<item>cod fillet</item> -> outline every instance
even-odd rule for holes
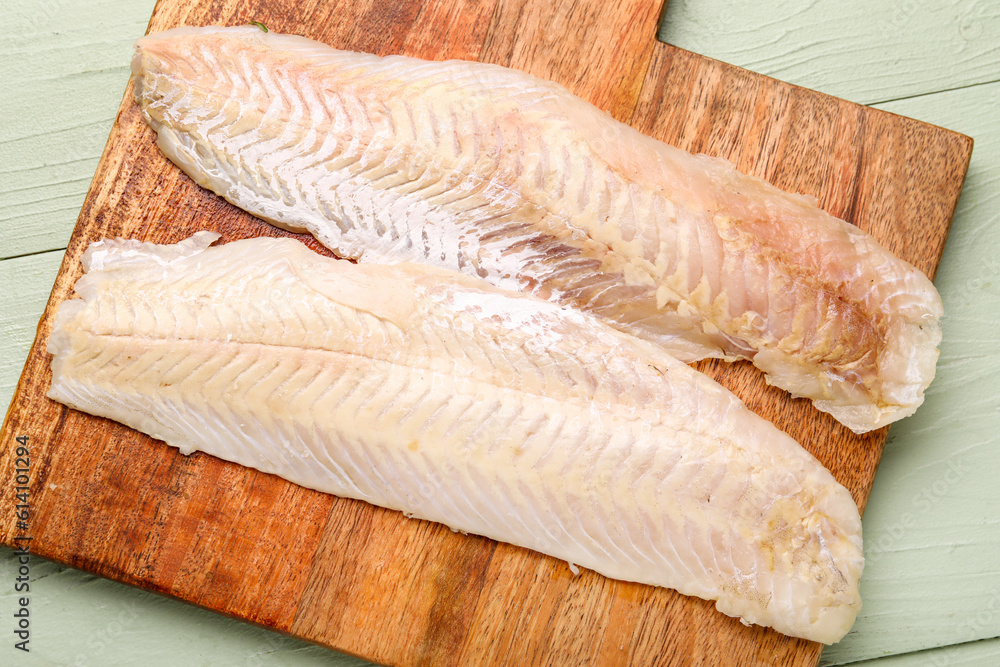
[[[265,33],[255,27],[179,28],[139,39],[132,64],[136,99],[164,154],[199,184],[249,212],[287,230],[308,231],[339,256],[375,262],[413,261],[450,268],[588,312],[628,333],[654,341],[685,362],[708,357],[751,360],[774,385],[808,399],[858,433],[877,428],[915,412],[935,372],[942,303],[929,278],[882,247],[867,233],[818,209],[813,199],[782,192],[762,180],[739,173],[727,160],[693,155],[647,137],[552,83],[503,67],[464,61],[434,62],[340,51],[301,37]]]
[[[852,497],[813,456],[718,384],[651,345],[577,312],[526,295],[506,293],[478,279],[423,265],[359,265],[319,256],[295,240],[258,238],[207,248],[219,235],[203,231],[173,247],[121,240],[96,242],[87,250],[77,298],[60,304],[49,343],[53,375],[49,397],[77,409],[124,423],[189,454],[197,449],[332,494],[357,499],[554,556],[614,578],[673,588],[685,594],[716,600],[719,611],[793,635],[823,642],[836,642],[849,630],[860,607],[859,580],[863,566],[860,517]]]

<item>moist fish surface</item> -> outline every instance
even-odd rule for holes
[[[368,261],[415,261],[453,269],[585,311],[626,332],[654,341],[685,362],[710,357],[752,360],[772,384],[808,399],[858,433],[879,427],[915,412],[935,371],[942,304],[928,277],[880,246],[870,235],[818,208],[811,198],[785,193],[719,159],[687,153],[643,135],[553,83],[498,66],[462,61],[434,62],[340,51],[301,37],[262,32],[254,27],[178,28],[137,40],[133,67],[136,99],[163,152],[195,181],[251,213],[285,229],[310,232],[338,255]]]
[[[588,316],[530,296],[504,292],[478,279],[424,265],[356,264],[319,256],[294,239],[257,238],[208,247],[219,235],[203,231],[174,246],[109,239],[92,245],[84,255],[85,275],[75,284],[78,296],[59,305],[48,349],[53,355],[50,398],[79,410],[116,420],[189,453],[199,450],[329,493],[361,500],[554,556],[618,579],[668,587],[716,602],[721,612],[795,636],[830,643],[847,633],[860,607],[859,582],[863,566],[860,516],[849,492],[794,440],[746,408],[731,392],[647,342],[624,334]]]

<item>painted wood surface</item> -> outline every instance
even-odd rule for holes
[[[1000,127],[996,111],[1000,106],[1000,83],[888,103],[883,108],[961,130],[976,138],[976,148],[936,282],[946,309],[937,375],[919,412],[892,428],[864,521],[866,569],[862,584],[865,606],[848,641],[829,649],[823,659],[839,663],[890,653],[899,653],[1000,636],[1000,488],[996,476],[1000,438],[1000,298]]]
[[[1000,637],[947,646],[928,650],[895,655],[882,658],[852,662],[855,667],[991,667],[1000,664]]]
[[[945,304],[944,334],[937,376],[916,416],[893,426],[864,520],[866,569],[861,591],[866,604],[848,638],[824,652],[823,664],[843,664],[885,655],[912,653],[911,664],[953,664],[943,657],[934,663],[920,650],[1000,636],[1000,487],[993,481],[1000,459],[1000,358],[994,353],[1000,341],[1000,121],[1000,4],[989,2],[912,2],[812,4],[769,3],[768,11],[726,3],[675,0],[666,9],[660,37],[742,66],[870,103],[878,108],[961,131],[975,138],[976,147],[936,282]]]
[[[666,11],[659,38],[671,44],[803,86],[868,105],[913,96],[1000,81],[997,61],[1000,50],[1000,4],[992,0],[892,0],[876,2],[869,0],[840,0],[836,2],[803,2],[799,0],[770,0],[765,4],[732,2],[728,0],[672,0]]]
[[[138,623],[127,620],[138,615],[145,619],[148,615],[163,614],[174,621],[169,626],[182,638],[188,634],[197,635],[204,622],[200,620],[195,611],[181,605],[153,596],[147,596],[140,592],[122,588],[112,583],[101,580],[100,585],[119,592],[115,594],[128,602],[127,612],[120,610],[109,618],[96,615],[91,619],[81,618],[81,614],[68,614],[71,626],[80,629],[74,645],[74,633],[64,633],[56,630],[65,620],[57,622],[50,620],[52,631],[39,636],[61,636],[62,652],[60,656],[82,655],[85,659],[89,652],[93,664],[103,664],[97,660],[103,658],[110,663],[127,661],[128,657],[136,655],[142,648],[141,636],[150,631],[153,624],[143,626],[141,635]],[[956,234],[965,229],[962,225],[963,220],[971,221],[969,226],[975,228],[975,233],[970,232],[962,248],[980,249],[979,259],[986,257],[990,247],[997,248],[996,236],[990,236],[990,230],[996,228],[996,218],[987,205],[978,205],[979,198],[997,192],[996,161],[977,162],[976,158],[987,159],[977,147],[977,154],[974,159],[968,187],[962,201],[951,243],[946,250],[945,260],[938,282],[948,303],[949,297],[944,281],[954,280],[961,281],[959,287],[967,284],[976,289],[989,290],[989,273],[977,269],[977,265],[973,263],[966,265],[957,260],[958,269],[952,276],[949,272],[949,254],[955,242]],[[320,649],[302,646],[287,638],[282,638],[235,622],[219,619],[219,660],[224,656],[226,661],[218,664],[320,664],[318,655],[327,656],[325,652],[317,654]],[[840,646],[856,645],[855,640],[871,637],[874,633],[878,640],[865,646],[864,650],[869,650],[865,657],[877,656],[885,651],[879,649],[879,644],[884,641],[896,642],[892,645],[905,651],[909,641],[912,646],[919,635],[911,630],[894,631],[890,625],[888,633],[879,633],[879,623],[907,612],[923,622],[921,627],[935,625],[944,634],[936,639],[949,642],[948,628],[957,628],[962,623],[941,623],[936,610],[921,603],[925,596],[906,593],[913,590],[913,585],[891,592],[886,601],[889,611],[883,611],[873,616],[868,627],[856,630]],[[901,108],[891,110],[923,118],[932,122],[962,130],[975,136],[982,143],[982,137],[997,133],[997,124],[984,112],[975,113],[982,103],[996,99],[984,94],[974,95],[958,91],[949,97],[946,104],[932,104],[939,97],[932,95],[927,97],[904,101]],[[933,512],[920,514],[920,521],[931,520],[932,528],[927,531],[908,529],[907,533],[918,544],[925,540],[928,544],[937,543],[947,546],[935,533],[935,527],[946,526],[945,517],[957,513],[961,517],[963,509],[968,509],[969,498],[986,502],[983,512],[984,516],[989,510],[989,485],[975,486],[970,479],[971,491],[962,494],[953,489],[935,501]],[[938,568],[923,568],[933,577],[929,582],[936,595],[935,600],[942,600],[956,608],[959,616],[965,613],[965,620],[972,624],[972,629],[987,633],[994,630],[976,621],[977,617],[982,618],[989,616],[995,620],[996,614],[986,614],[990,610],[988,597],[976,599],[983,604],[979,609],[961,595],[949,595],[952,585],[941,580],[942,573],[947,575],[948,565],[947,561]],[[51,585],[52,603],[48,608],[54,612],[59,605],[58,600],[69,591],[81,591],[96,587],[93,578],[74,571],[57,567],[58,575],[48,576],[37,584],[37,588],[44,590]],[[879,481],[891,472],[890,465],[903,471],[899,478],[891,478],[887,484],[884,502],[905,510],[911,496],[893,498],[892,490],[902,481],[913,479],[907,470],[908,456],[895,457],[888,456],[879,475]],[[980,518],[972,517],[965,521],[959,521],[951,534],[955,544],[964,545],[966,553],[972,548],[989,547],[983,543],[984,525]],[[83,16],[79,22],[67,23],[62,29],[69,33],[74,30],[89,34],[92,30],[96,40],[100,41],[99,28],[100,22],[113,23],[130,12],[139,13],[119,2],[119,8],[102,19],[99,13]],[[913,548],[908,547],[904,550],[888,549],[885,554],[869,567],[868,576],[878,567],[887,572],[898,570],[899,551],[913,551],[917,555],[907,563],[920,562],[921,547]],[[956,360],[971,363],[962,356],[968,351],[983,352],[991,342],[989,336],[971,335],[968,340],[960,341],[954,352]],[[927,428],[920,428],[897,436],[903,425],[893,428],[893,438],[888,451],[893,452],[894,444],[902,438],[908,448],[919,450],[926,448],[920,444]],[[0,316],[15,315],[20,313],[21,296],[2,294],[0,302]],[[971,309],[965,313],[963,325],[980,323],[978,333],[984,333],[983,323],[986,318],[976,315],[977,294],[973,294],[969,300]],[[44,128],[34,128],[43,130],[27,140],[39,142],[38,150],[44,150],[48,139]],[[266,641],[266,650],[260,651],[261,643],[253,638],[274,637],[292,645],[282,643],[278,646]],[[870,539],[872,518],[880,504],[871,507],[865,521],[866,535]],[[60,36],[57,29],[49,33],[42,32],[42,42],[58,43]],[[126,63],[132,36],[130,34],[119,46]],[[79,91],[84,99],[89,93],[93,98],[89,106],[99,105],[100,97],[88,89]],[[990,415],[985,413],[978,427],[985,437],[989,423]],[[988,363],[984,371],[978,374],[981,383],[987,387],[990,374]],[[793,33],[796,21],[808,21],[810,15],[806,13],[791,17]],[[979,447],[976,451],[983,455],[982,460],[977,459],[979,465],[989,462],[986,455],[987,447]],[[173,664],[169,653],[160,656],[160,664]],[[968,431],[952,438],[959,446]],[[972,122],[960,128],[958,121],[963,118],[971,118]],[[964,573],[961,578],[974,583],[976,576]],[[209,649],[206,644],[198,644],[199,656]],[[120,88],[111,99],[110,108],[114,108],[115,99],[120,97]],[[16,357],[11,365],[3,370],[20,366],[20,361]],[[38,316],[37,310],[24,319],[30,322]],[[919,72],[910,72],[910,79],[919,81]],[[912,661],[906,664],[919,664],[919,654],[914,654]],[[871,595],[866,592],[866,606],[871,607]],[[64,229],[68,230],[73,217],[69,217],[69,223],[63,220]],[[119,64],[118,69],[123,77],[127,67]],[[93,150],[97,154],[103,142],[103,137]],[[57,664],[65,664],[67,660],[51,658]],[[17,161],[5,160],[5,166],[16,165]],[[10,145],[4,142],[0,147],[0,151],[6,150]],[[113,609],[114,605],[102,603],[105,609]],[[31,125],[22,121],[5,127],[16,125]],[[88,17],[94,20],[93,24],[87,25],[86,21]],[[723,33],[719,37],[720,43],[727,38]],[[974,183],[982,186],[976,190],[971,189]],[[35,86],[47,85],[44,79]],[[946,320],[946,345],[949,338]],[[59,144],[57,136],[50,144]],[[33,154],[32,150],[25,150],[24,155]],[[6,187],[6,180],[0,183],[0,188]],[[44,294],[37,298],[36,302],[44,300]],[[830,657],[835,648],[827,652],[826,657]],[[132,19],[137,23],[144,24],[144,20]],[[926,116],[922,116],[925,109],[931,109]],[[0,250],[9,256],[4,245]],[[222,625],[229,630],[228,634],[222,631]],[[173,614],[163,609],[176,609]],[[10,53],[4,53],[2,57],[9,58]],[[977,393],[981,394],[982,387],[977,387]],[[971,90],[985,90],[988,86]],[[997,431],[994,420],[993,434]],[[52,20],[60,15],[56,11]],[[926,442],[928,448],[935,443]],[[110,124],[110,114],[105,121]],[[957,420],[952,418],[952,428]],[[984,574],[982,581],[989,581]],[[95,637],[102,639],[99,645]],[[954,308],[949,304],[949,313]],[[994,199],[992,210],[996,210]],[[54,618],[46,614],[45,619]],[[241,649],[246,649],[246,653],[240,653]],[[156,663],[155,652],[152,663]],[[129,639],[135,643],[129,646]],[[876,494],[880,487],[876,484]],[[996,503],[995,494],[992,502]],[[888,516],[893,516],[891,509]],[[50,642],[49,647],[56,646]],[[667,19],[671,16],[668,10]],[[960,381],[960,376],[954,376]]]

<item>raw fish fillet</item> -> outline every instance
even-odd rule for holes
[[[863,564],[860,518],[851,496],[816,459],[785,434],[747,409],[731,392],[648,343],[621,333],[585,315],[526,295],[507,293],[462,274],[419,265],[358,265],[317,255],[295,240],[257,238],[206,248],[218,235],[202,232],[172,247],[118,240],[97,242],[86,253],[76,298],[60,305],[48,349],[53,355],[50,397],[72,407],[127,424],[188,453],[198,450],[281,476],[303,486],[380,505],[468,532],[527,547],[613,577],[673,588],[683,593],[716,600],[719,611],[789,634],[834,643],[848,631],[860,607],[858,586]]]
[[[310,232],[340,256],[368,261],[416,261],[454,269],[592,313],[625,332],[654,341],[684,361],[713,357],[752,360],[772,384],[808,399],[858,433],[868,431],[915,412],[935,372],[943,304],[928,277],[880,246],[870,235],[820,210],[811,198],[784,193],[759,179],[739,173],[725,160],[687,153],[642,135],[553,83],[497,66],[461,61],[434,62],[339,51],[300,37],[265,33],[254,27],[176,29],[137,40],[133,65],[136,99],[163,152],[195,181],[251,213],[286,229]]]

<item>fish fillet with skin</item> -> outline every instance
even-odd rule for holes
[[[247,239],[208,249],[216,234],[202,232],[174,246],[103,240],[87,250],[77,298],[60,304],[48,348],[53,355],[50,397],[74,408],[118,421],[167,442],[186,454],[199,450],[329,493],[361,500],[554,556],[612,577],[677,589],[682,593],[716,600],[719,611],[796,636],[832,643],[847,633],[860,607],[859,580],[863,566],[860,518],[851,496],[813,456],[715,382],[659,350],[580,313],[525,295],[505,292],[459,273],[413,264],[363,265],[318,256],[293,239]]]
[[[876,428],[915,412],[935,372],[942,306],[933,284],[919,271],[878,245],[871,236],[819,209],[811,199],[779,191],[763,181],[740,173],[727,161],[690,154],[644,136],[553,83],[498,66],[462,61],[433,62],[339,51],[300,37],[263,32],[254,27],[176,29],[137,40],[133,65],[136,99],[163,152],[195,181],[255,215],[291,231],[309,231],[338,255],[368,261],[416,261],[450,268],[588,312],[629,333],[657,342],[683,361],[714,357],[751,359],[772,384],[808,399],[858,433]]]

